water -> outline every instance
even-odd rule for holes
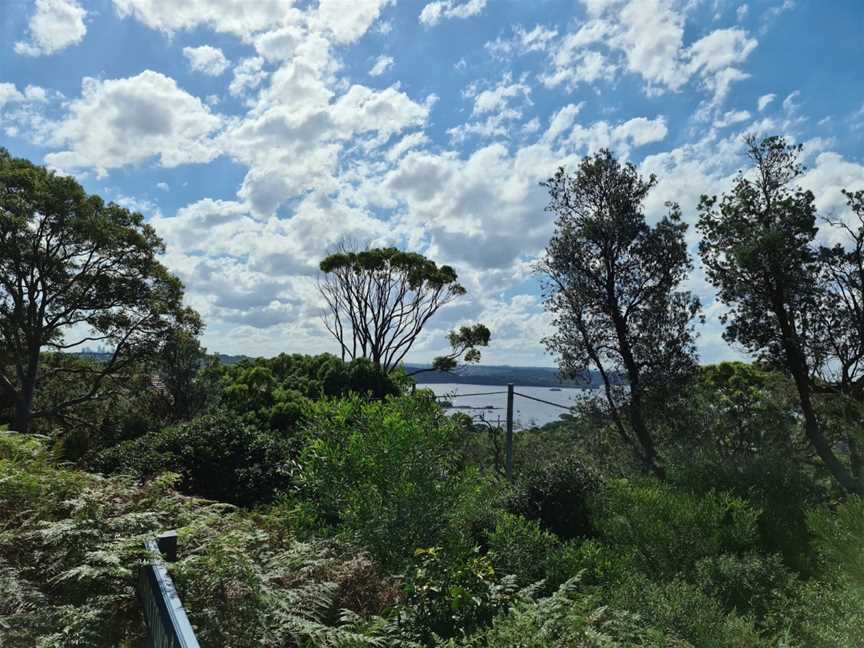
[[[453,405],[452,412],[461,412],[474,416],[481,416],[494,424],[500,420],[502,425],[506,422],[506,386],[475,385],[471,384],[432,383],[418,385],[418,388],[431,389],[436,395],[443,396],[453,395],[453,399],[440,399],[450,401]],[[566,409],[542,403],[514,395],[514,427],[517,429],[544,425],[559,419],[561,415],[567,413]],[[592,389],[515,386],[513,391],[554,403],[571,406],[581,399],[594,394]],[[490,393],[490,392],[502,392],[492,395],[458,397],[459,394]]]

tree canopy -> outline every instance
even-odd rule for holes
[[[156,260],[164,245],[151,226],[145,223],[142,215],[86,193],[79,183],[22,159],[14,159],[4,150],[0,150],[0,347],[4,355],[0,371],[0,386],[15,402],[14,428],[25,432],[35,417],[63,417],[72,406],[107,395],[106,378],[154,348],[158,339],[172,326],[184,292],[181,283]],[[43,375],[41,359],[42,352],[75,350],[89,343],[111,348],[111,359],[91,370],[66,368],[62,364],[44,371],[53,372],[78,371],[78,390],[45,409],[32,410],[35,386]]]
[[[645,419],[645,399],[670,388],[689,374],[695,366],[694,323],[700,308],[698,300],[679,286],[692,268],[684,237],[686,229],[676,205],[670,205],[670,214],[652,227],[646,223],[642,205],[657,179],[641,177],[632,163],[622,164],[606,149],[584,159],[572,175],[562,168],[545,183],[551,197],[547,210],[556,215],[555,230],[538,268],[544,276],[546,309],[552,314],[556,333],[546,340],[548,349],[558,357],[560,365],[567,374],[578,374],[593,365],[603,378],[608,405],[623,441],[632,446],[646,467],[659,471],[655,444]],[[626,408],[629,430],[618,412]],[[620,375],[626,377],[626,390],[616,378]]]
[[[348,245],[342,245],[340,250],[321,261],[320,268],[323,274],[318,287],[327,305],[323,324],[339,343],[342,360],[369,358],[380,371],[389,372],[398,367],[420,335],[427,322],[443,307],[466,293],[453,267],[437,264],[421,254],[401,251],[396,248],[351,249]],[[464,355],[467,361],[479,361],[480,353],[476,346],[488,346],[489,332],[485,326],[477,325],[451,332],[449,336],[452,352],[435,360],[434,369],[452,370],[458,357]]]
[[[827,375],[840,368],[840,385],[850,394],[862,380],[858,367],[862,357],[861,268],[860,242],[848,252],[841,246],[830,249],[817,247],[817,213],[814,194],[796,184],[804,170],[799,161],[802,145],[791,145],[783,137],[748,138],[748,154],[753,165],[752,174],[740,172],[731,191],[720,198],[703,196],[700,205],[700,251],[709,279],[717,288],[719,298],[730,310],[722,317],[727,326],[723,337],[787,371],[795,382],[807,435],[813,449],[845,491],[864,493],[864,472],[858,448],[858,430],[850,430],[844,440],[849,448],[850,464],[845,466],[817,411],[814,393],[825,385]],[[854,242],[864,231],[847,228]],[[849,204],[854,209],[859,206],[853,195]]]

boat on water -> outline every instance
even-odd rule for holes
[[[553,388],[549,388],[549,391],[562,391],[562,388],[554,387]]]

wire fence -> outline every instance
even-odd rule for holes
[[[452,399],[506,394],[507,400],[505,425],[506,423],[506,475],[512,481],[514,413],[514,402],[515,396],[570,411],[575,404],[564,404],[546,400],[515,391],[513,384],[507,384],[507,390],[502,390],[486,392],[458,393],[435,395],[436,400],[442,400],[450,403]],[[487,423],[492,423],[486,419],[485,414],[476,414],[471,418]],[[500,427],[500,416],[498,424]]]

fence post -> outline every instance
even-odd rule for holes
[[[508,383],[507,388],[507,411],[506,434],[506,472],[508,480],[512,482],[513,476],[513,410],[514,388],[513,383]]]

